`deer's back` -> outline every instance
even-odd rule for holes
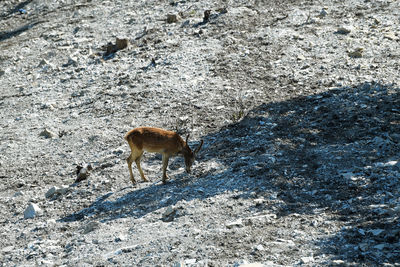
[[[151,152],[167,152],[176,153],[182,150],[183,142],[182,138],[176,133],[172,131],[168,131],[163,129],[151,127],[141,127],[130,130],[125,136],[125,138],[128,142],[131,141],[137,148],[145,150]]]

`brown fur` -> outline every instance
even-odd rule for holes
[[[163,175],[162,180],[165,184],[167,179],[166,171],[168,163],[170,157],[181,153],[185,159],[186,171],[190,173],[190,168],[194,161],[195,155],[200,149],[204,141],[202,141],[198,148],[193,152],[184,140],[175,132],[152,127],[140,127],[129,131],[125,136],[125,137],[131,149],[131,153],[127,160],[131,180],[134,185],[136,182],[133,176],[132,167],[133,160],[135,161],[141,177],[145,181],[149,181],[144,175],[140,165],[140,161],[144,151],[162,154],[163,170]]]

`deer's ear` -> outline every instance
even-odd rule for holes
[[[201,148],[204,142],[202,139],[198,147],[195,149],[194,154],[197,154],[198,152]]]

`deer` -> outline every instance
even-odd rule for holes
[[[140,162],[144,151],[152,153],[157,153],[162,154],[162,183],[166,184],[168,178],[166,172],[168,164],[169,158],[178,155],[183,156],[185,161],[186,172],[190,173],[193,164],[195,160],[196,155],[203,145],[203,139],[193,152],[188,145],[188,140],[189,136],[188,134],[185,142],[176,132],[153,127],[139,127],[131,130],[124,136],[129,145],[131,150],[130,156],[126,159],[128,166],[131,180],[134,186],[136,184],[136,180],[134,178],[132,170],[132,164],[134,160],[141,177],[144,182],[150,182],[145,176],[141,167]]]

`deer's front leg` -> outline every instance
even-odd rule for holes
[[[166,170],[167,170],[168,163],[169,159],[169,155],[168,154],[164,154],[162,155],[163,171],[163,175],[162,180],[163,184],[165,184],[167,180]]]

